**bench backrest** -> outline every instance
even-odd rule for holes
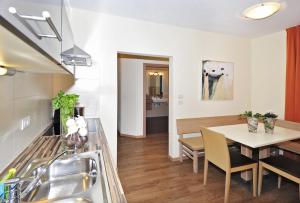
[[[212,127],[216,126],[229,125],[245,123],[247,121],[238,115],[230,115],[228,116],[222,116],[206,117],[192,118],[178,119],[176,120],[177,124],[177,134],[182,135],[184,134],[199,133],[201,127]]]

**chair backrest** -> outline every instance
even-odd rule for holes
[[[229,150],[227,144],[226,139],[224,135],[208,129],[206,128],[201,128],[201,130],[203,138],[204,145],[205,157],[208,161],[214,164],[220,168],[225,171],[229,170],[231,168]]]

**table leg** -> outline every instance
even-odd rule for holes
[[[261,159],[265,158],[270,157],[271,151],[270,147],[266,147],[262,148],[259,148],[259,159]],[[268,171],[266,170],[264,170],[263,174],[266,175],[268,174]]]
[[[242,145],[241,146],[241,154],[250,158],[252,158],[253,154],[252,153],[252,148]],[[252,174],[251,170],[249,170],[241,172],[241,177],[244,181],[248,181],[252,180]]]
[[[262,147],[264,148],[259,148],[259,159],[261,159],[266,158],[270,156],[270,148],[268,147]],[[253,158],[253,153],[252,148],[242,145],[241,146],[241,154],[242,154],[250,158]],[[248,181],[252,180],[252,171],[250,170],[245,171],[241,172],[241,178],[246,181]],[[268,174],[265,170],[264,175]]]

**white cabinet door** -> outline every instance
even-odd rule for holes
[[[58,63],[60,63],[61,42],[56,38],[45,38],[43,37],[40,39],[34,34],[19,20],[11,13],[9,11],[9,7],[14,7],[20,15],[33,16],[37,16],[42,17],[42,13],[45,11],[49,12],[52,21],[54,26],[57,30],[60,36],[62,31],[61,22],[62,17],[61,14],[61,0],[42,1],[38,0],[0,0],[0,13],[1,17],[10,23],[32,41],[32,43],[36,44],[53,58]],[[35,33],[40,34],[49,35],[53,35],[55,34],[47,22],[43,21],[25,20],[33,29]]]

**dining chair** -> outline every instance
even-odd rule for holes
[[[299,184],[299,200],[300,198],[300,169],[298,166],[300,165],[300,161],[297,161],[281,155],[277,156],[273,156],[263,159],[259,161],[259,166],[258,187],[258,196],[260,196],[262,188],[264,170],[268,170],[278,174],[278,189],[280,188],[281,184],[281,177],[284,177],[298,184]]]
[[[193,160],[193,171],[194,173],[198,173],[198,159],[200,156],[200,155],[204,153],[204,148],[202,136],[190,137],[184,137],[184,135],[188,134],[197,133],[201,133],[200,129],[200,127],[198,131],[192,130],[194,131],[185,131],[185,134],[179,134],[179,140],[178,138],[179,144],[179,157],[181,162],[183,162],[183,158],[184,154],[187,158],[188,157]],[[228,146],[232,146],[234,143],[234,141],[226,139]]]
[[[204,161],[204,185],[207,185],[208,167],[209,162],[215,165],[221,169],[226,172],[225,187],[225,196],[224,201],[225,203],[229,202],[229,194],[230,190],[231,174],[235,172],[238,172],[252,169],[253,175],[253,197],[256,197],[257,185],[257,162],[241,154],[236,152],[230,151],[227,145],[226,139],[224,135],[205,128],[201,129],[204,145],[205,156]]]

